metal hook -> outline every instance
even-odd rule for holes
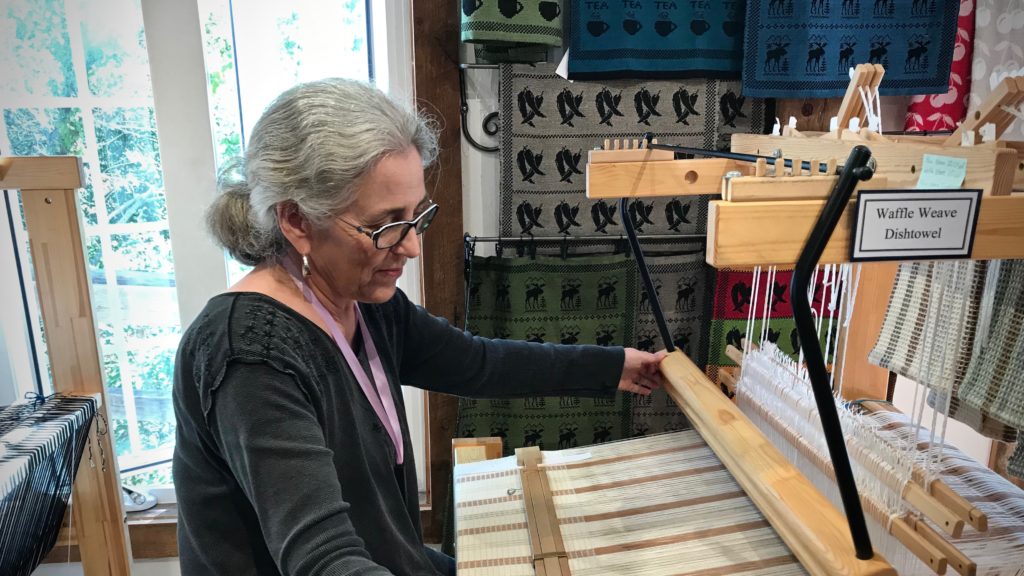
[[[461,127],[463,135],[466,140],[470,145],[478,150],[491,153],[496,152],[500,149],[496,146],[484,146],[477,142],[471,135],[468,129],[467,118],[469,110],[465,76],[465,72],[468,67],[466,64],[459,64],[459,71],[460,93],[460,105]],[[494,111],[485,116],[482,122],[482,128],[485,133],[490,136],[496,135],[499,131],[499,127],[497,122],[498,112]]]

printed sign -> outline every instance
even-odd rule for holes
[[[858,191],[850,261],[895,260],[913,260],[943,258],[968,258],[971,254],[982,190],[918,190]]]

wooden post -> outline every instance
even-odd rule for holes
[[[421,111],[436,118],[442,129],[439,140],[440,154],[434,167],[429,171],[426,186],[440,210],[428,233],[424,235],[422,256],[424,305],[433,314],[447,318],[454,326],[461,327],[464,320],[462,261],[462,184],[458,65],[459,43],[459,11],[453,6],[425,0],[412,0],[415,99]],[[427,397],[428,444],[427,448],[429,512],[421,516],[425,541],[440,542],[452,470],[450,446],[455,432],[457,401],[454,397],[431,393]]]
[[[889,371],[867,362],[869,352],[873,349],[882,325],[899,263],[880,262],[863,264],[850,327],[845,332],[846,341],[845,350],[839,350],[843,355],[842,359],[835,364],[836,369],[841,369],[843,377],[843,397],[850,400],[863,398],[886,399],[889,379]]]
[[[81,186],[79,158],[15,158],[0,186],[22,188],[22,199],[40,305],[44,321],[46,344],[55,392],[80,395],[99,394],[103,399],[97,411],[96,425],[90,432],[91,460],[80,465],[74,486],[72,511],[85,576],[129,576],[132,560],[122,501],[117,461],[110,437],[99,353],[90,297],[90,289],[76,200],[76,188]]]

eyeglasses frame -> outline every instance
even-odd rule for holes
[[[372,231],[361,225],[351,223],[340,217],[337,217],[338,220],[354,228],[357,232],[369,237],[372,241],[375,248],[379,250],[389,250],[402,243],[407,236],[410,230],[414,230],[421,220],[428,214],[435,214],[440,206],[432,201],[431,204],[420,213],[417,217],[412,220],[406,221],[398,221],[386,224]],[[405,226],[404,230],[397,241],[392,245],[384,247],[379,246],[379,239],[386,230],[396,226]],[[429,226],[429,222],[426,227],[416,233],[420,236]],[[431,215],[431,221],[435,216]]]

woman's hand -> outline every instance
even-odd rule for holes
[[[649,395],[651,391],[662,386],[664,381],[659,369],[660,362],[667,356],[667,351],[660,351],[654,354],[631,348],[626,348],[624,365],[618,386],[619,390],[642,395]]]

